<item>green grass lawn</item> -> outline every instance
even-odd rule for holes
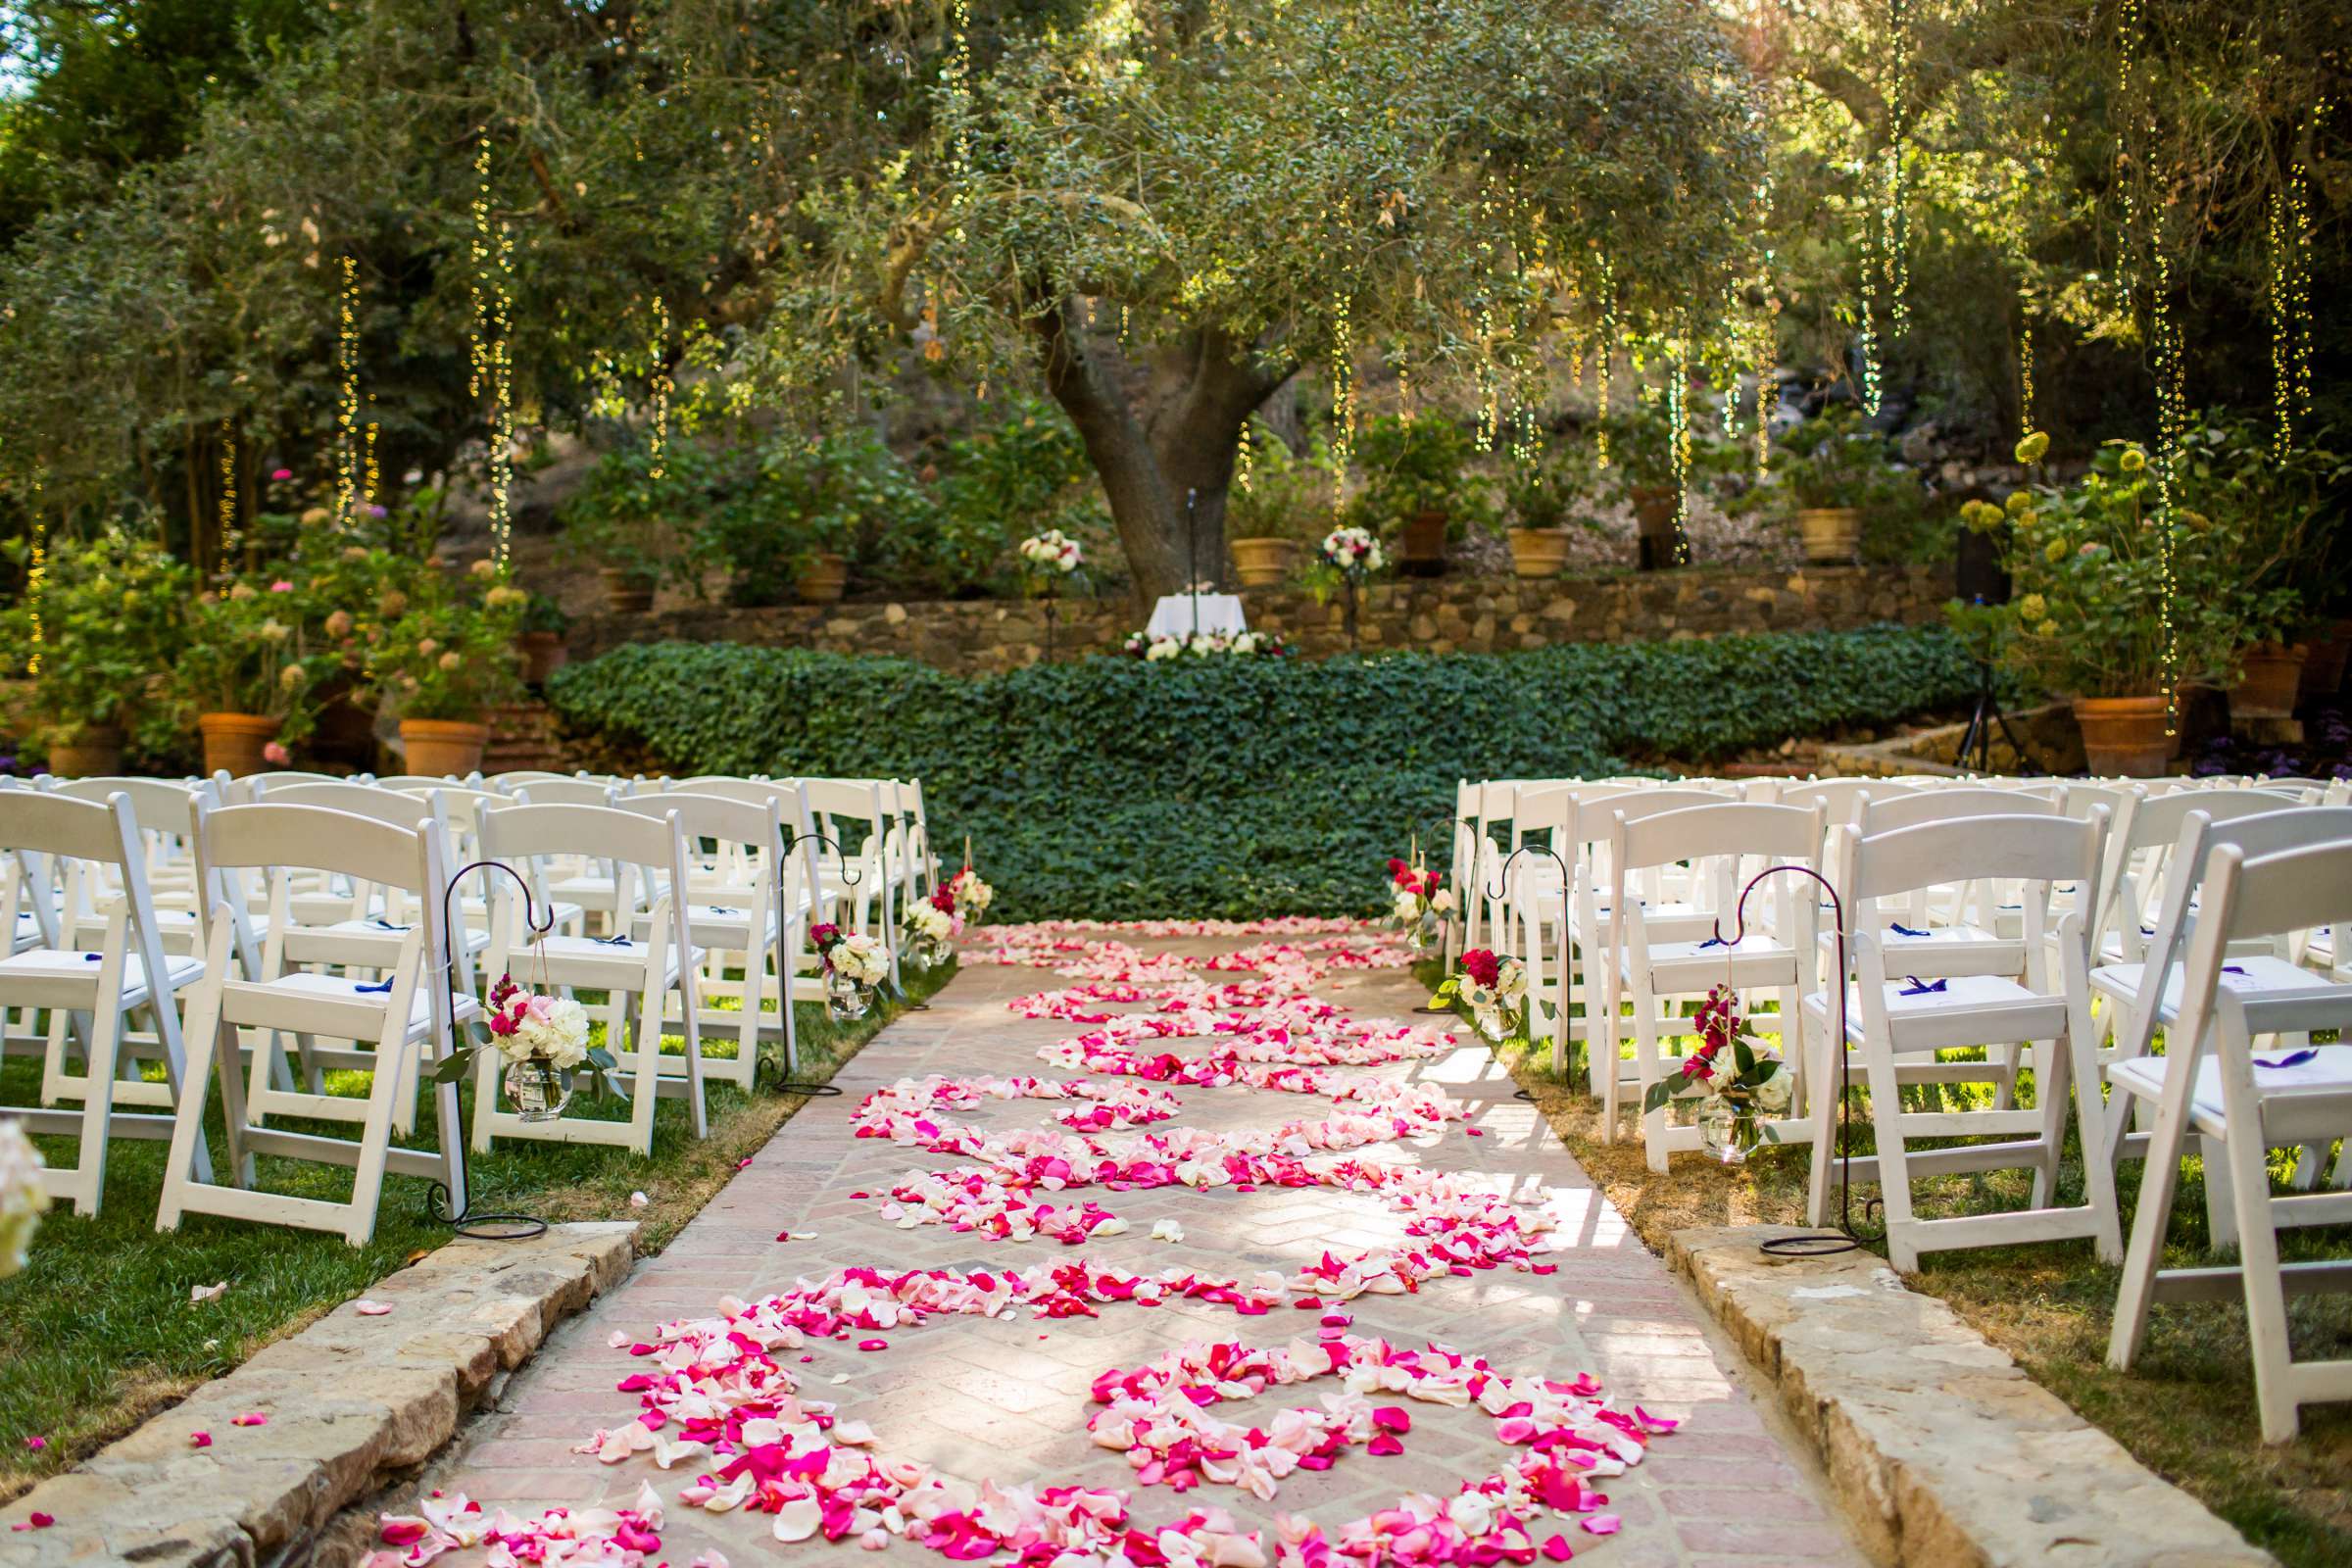
[[[1908,1284],[1941,1298],[2073,1408],[2292,1568],[2337,1568],[2352,1560],[2352,1404],[2306,1406],[2298,1440],[2273,1448],[2260,1442],[2243,1307],[2232,1303],[2157,1306],[2138,1364],[2128,1375],[2103,1363],[2120,1270],[2098,1263],[2085,1241],[1930,1254]],[[1679,1152],[1665,1176],[1647,1170],[1629,1108],[1614,1144],[1601,1143],[1602,1118],[1578,1070],[1574,1089],[1548,1070],[1548,1047],[1510,1061],[1514,1076],[1533,1094],[1552,1128],[1652,1250],[1663,1252],[1671,1231],[1692,1225],[1803,1224],[1809,1156],[1807,1148],[1765,1146],[1738,1170]],[[2031,1173],[2013,1170],[1932,1178],[1914,1183],[1914,1209],[1923,1219],[2025,1207]],[[2290,1299],[2290,1327],[2298,1357],[2352,1357],[2352,1295]],[[2200,1162],[2187,1160],[2168,1231],[2167,1267],[2234,1260],[2211,1250]],[[2352,1254],[2352,1226],[2282,1232],[2281,1254],[2289,1259]],[[2129,1239],[2143,1165],[2128,1159],[2118,1169],[2124,1233]],[[2083,1202],[2080,1150],[2071,1141],[2056,1201]],[[1855,1153],[1873,1150],[1866,1094],[1856,1088],[1849,1108]],[[1864,1207],[1876,1186],[1853,1189],[1856,1227],[1867,1237],[1883,1229]],[[2275,1152],[2272,1168],[2282,1192],[2292,1152]],[[1990,1094],[1981,1086],[1936,1086],[1945,1092]],[[2031,1073],[2022,1080],[2020,1103],[2032,1104]]]
[[[355,1250],[335,1236],[193,1214],[171,1236],[154,1229],[167,1145],[117,1139],[110,1147],[104,1205],[93,1220],[54,1206],[44,1218],[24,1272],[0,1284],[0,1501],[138,1425],[161,1408],[452,1238],[427,1212],[428,1181],[388,1175],[372,1243]],[[519,1210],[557,1221],[635,1219],[643,1224],[639,1250],[656,1252],[807,1100],[763,1089],[749,1099],[730,1086],[710,1088],[710,1135],[699,1143],[690,1137],[683,1101],[659,1102],[652,1156],[608,1147],[507,1142],[468,1162],[477,1211]],[[824,1080],[897,1013],[887,1005],[852,1025],[832,1026],[816,1004],[800,1007],[801,1080]],[[349,1194],[349,1171],[266,1156],[258,1161],[260,1184],[270,1191],[341,1200]],[[14,1057],[0,1067],[0,1104],[29,1104],[38,1093],[38,1062]],[[78,1157],[70,1140],[40,1137],[43,1157],[69,1165]],[[954,970],[909,979],[913,1001],[931,995]],[[226,1282],[228,1290],[205,1303],[191,1302],[190,1288]],[[625,1120],[625,1102],[587,1105],[586,1114]],[[355,1073],[329,1088],[364,1095],[367,1078]],[[214,1096],[210,1147],[221,1150],[218,1094]],[[310,1124],[312,1129],[352,1137],[349,1125]],[[414,1146],[431,1148],[428,1123]],[[645,1208],[630,1206],[635,1192],[648,1195]]]

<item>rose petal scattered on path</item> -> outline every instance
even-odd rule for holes
[[[369,1316],[379,1316],[389,1314],[393,1309],[391,1304],[365,1298],[356,1303],[355,1310],[359,1315]]]

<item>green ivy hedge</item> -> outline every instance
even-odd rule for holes
[[[1163,665],[1106,657],[973,679],[905,660],[717,644],[633,644],[557,673],[548,696],[569,731],[671,771],[921,777],[942,853],[968,833],[1005,919],[1369,912],[1381,903],[1381,864],[1415,833],[1439,843],[1459,778],[1606,774],[1659,759],[1699,764],[1793,736],[1818,736],[1961,705],[1974,693],[1973,665],[1943,629],[1883,628],[1614,645],[1579,644],[1505,655],[1401,655]]]

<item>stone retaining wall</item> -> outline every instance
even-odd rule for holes
[[[1850,628],[1881,621],[1934,622],[1951,592],[1948,568],[1913,566],[1683,570],[1554,581],[1467,576],[1383,582],[1368,590],[1358,619],[1362,648],[1484,653],[1538,648],[1556,643],[1691,637],[1733,632]],[[690,604],[636,615],[594,614],[576,622],[569,639],[573,658],[587,658],[628,641],[722,641],[912,657],[954,671],[984,672],[1019,667],[1045,657],[1046,609],[1035,601],[965,602],[859,603],[747,609]],[[1243,592],[1250,627],[1280,633],[1304,655],[1323,656],[1348,647],[1342,609],[1284,588]],[[1071,601],[1059,606],[1054,643],[1057,659],[1116,651],[1144,617],[1124,599]]]

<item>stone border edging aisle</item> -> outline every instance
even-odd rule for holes
[[[144,1565],[255,1563],[291,1555],[337,1514],[443,1449],[500,1376],[530,1357],[555,1323],[579,1311],[630,1272],[638,1226],[619,1222],[556,1225],[541,1237],[519,1242],[456,1241],[378,1282],[366,1298],[391,1310],[363,1314],[357,1299],[275,1344],[66,1473],[50,1478],[1,1510],[0,1565],[135,1561]],[[234,1418],[259,1413],[266,1422],[240,1426]],[[24,1530],[37,1513],[55,1523]]]
[[[2165,1481],[2040,1386],[1936,1298],[1908,1290],[1881,1257],[1860,1251],[1816,1258],[1771,1258],[1757,1250],[1768,1236],[1806,1234],[1800,1227],[1698,1227],[1672,1233],[1670,1259],[1781,1397],[1786,1412],[1818,1447],[1849,1526],[1876,1561],[1901,1567],[2080,1565],[2083,1568],[2254,1568],[2277,1563],[2188,1494]]]

